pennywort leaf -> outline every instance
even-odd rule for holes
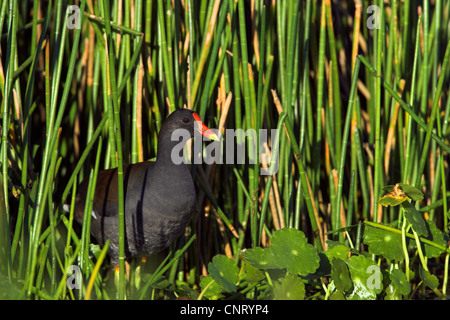
[[[374,263],[371,259],[361,255],[359,256],[353,256],[346,261],[350,272],[353,284],[353,292],[347,297],[351,300],[375,300],[377,294],[381,293],[383,286],[382,282],[383,278],[381,271],[378,265]]]
[[[425,221],[422,216],[415,208],[410,202],[406,201],[402,203],[402,207],[404,210],[404,215],[407,221],[411,224],[413,229],[420,235],[427,237],[428,235],[427,227]]]
[[[293,274],[298,274],[305,276],[311,273],[314,273],[319,266],[320,259],[317,250],[311,245],[307,243],[307,240],[303,232],[293,228],[284,228],[273,233],[271,248],[274,259],[279,266],[287,269],[287,271]]]
[[[236,291],[236,284],[240,278],[238,276],[239,270],[234,261],[224,255],[216,255],[208,265],[208,271],[211,276],[218,284],[222,286],[224,290],[228,292],[232,292]]]
[[[369,252],[376,255],[380,255],[384,257],[389,260],[399,261],[403,260],[402,241],[401,234],[392,232],[388,230],[374,227],[366,224],[363,237],[363,242],[368,245]]]
[[[286,272],[286,276],[277,281],[274,285],[274,300],[303,300],[305,295],[305,285],[301,279],[297,276]]]

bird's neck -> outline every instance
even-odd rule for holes
[[[164,126],[160,132],[158,141],[157,156],[156,165],[161,166],[169,167],[173,170],[187,170],[187,167],[184,162],[183,151],[185,145],[188,140],[187,137],[182,137],[174,136],[174,141],[172,141],[172,130],[167,130]]]
[[[185,207],[187,202],[190,202],[195,196],[195,190],[190,170],[187,165],[183,162],[180,163],[181,154],[185,144],[181,139],[177,141],[172,141],[171,136],[165,132],[160,132],[158,143],[157,156],[155,164],[155,170],[156,174],[164,176],[163,185],[160,186],[158,191],[161,195],[160,198],[170,202],[173,207],[179,206],[181,208]]]

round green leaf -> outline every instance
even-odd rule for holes
[[[347,265],[343,260],[335,258],[333,258],[332,263],[331,276],[334,281],[335,285],[338,290],[343,292],[348,291],[352,288],[352,283],[349,271]]]
[[[420,265],[419,272],[420,276],[426,285],[430,287],[431,289],[435,289],[437,288],[439,284],[439,280],[438,279],[435,275],[431,274],[421,266]]]
[[[228,292],[232,292],[236,291],[236,284],[239,279],[238,274],[240,269],[236,266],[234,261],[224,255],[216,255],[208,265],[208,271],[211,276],[218,284],[222,286],[224,290]]]
[[[260,269],[274,269],[279,267],[275,262],[270,248],[264,248],[256,247],[252,249],[247,249],[243,251],[243,258],[248,262],[254,267]]]
[[[381,293],[383,286],[383,277],[380,268],[369,258],[359,255],[361,256],[353,256],[346,261],[350,272],[353,283],[353,292],[347,297],[352,300],[375,300],[377,294]]]
[[[401,203],[408,199],[407,198],[406,196],[396,196],[389,194],[386,195],[379,199],[378,203],[386,207],[391,206],[396,206]]]
[[[334,241],[328,240],[327,239],[328,250],[324,252],[330,261],[334,258],[345,260],[348,256],[349,251],[350,253],[350,248],[344,245]]]
[[[305,295],[305,286],[303,282],[299,277],[289,273],[287,273],[285,278],[281,279],[274,284],[274,300],[303,300]]]
[[[397,291],[403,295],[406,296],[411,292],[411,286],[405,274],[401,270],[397,269],[393,269],[390,275],[391,283],[392,287]]]
[[[263,271],[252,266],[251,264],[247,263],[246,263],[244,268],[245,274],[244,272],[245,280],[248,281],[250,283],[257,283],[265,279],[265,275]],[[242,276],[241,274],[241,278],[242,280]]]
[[[399,183],[399,185],[406,195],[410,198],[415,201],[418,201],[423,200],[424,196],[422,191],[417,188],[413,186],[402,183]]]
[[[311,273],[314,273],[319,266],[320,259],[316,249],[311,245],[307,243],[307,240],[303,232],[293,228],[284,228],[273,233],[271,241],[271,248],[273,256],[276,262],[280,267],[285,268],[292,274],[298,274],[305,276]]]
[[[380,199],[379,199],[378,203],[384,206],[395,206],[403,202],[408,199],[408,198],[404,192],[399,185],[400,184],[397,184],[393,186],[387,186],[383,188],[383,189],[389,193],[385,195]]]
[[[437,228],[434,222],[429,220],[430,221],[425,221],[428,226],[429,232],[430,230],[429,235],[427,239],[436,243],[440,245],[445,248],[447,245],[443,232]],[[428,244],[427,243],[423,243],[424,253],[426,257],[431,258],[439,257],[444,251],[444,250]]]
[[[423,217],[422,216],[415,208],[410,202],[406,201],[402,203],[402,206],[404,210],[404,215],[408,222],[411,224],[413,229],[420,235],[427,237],[428,235],[427,226]]]
[[[390,231],[370,226],[366,224],[364,229],[363,242],[368,245],[370,253],[382,256],[389,260],[399,261],[403,260],[402,242],[401,235]]]

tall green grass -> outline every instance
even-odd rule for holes
[[[383,186],[403,182],[420,188],[426,197],[416,206],[448,236],[449,228],[449,137],[450,101],[449,97],[450,3],[425,0],[422,5],[411,1],[266,1],[222,0],[123,1],[85,0],[73,3],[79,10],[80,28],[69,28],[66,22],[76,17],[65,1],[4,2],[0,6],[1,59],[0,64],[1,109],[0,184],[0,297],[39,299],[156,298],[164,294],[171,298],[198,290],[202,275],[207,275],[207,265],[216,254],[225,254],[241,266],[240,253],[244,248],[269,246],[272,233],[286,226],[302,230],[319,251],[327,248],[329,240],[360,245],[359,221],[401,224],[401,213],[397,207],[384,208],[378,204]],[[198,189],[197,212],[183,238],[149,271],[148,262],[133,261],[127,277],[123,242],[123,165],[155,158],[158,132],[167,114],[181,107],[195,109],[209,128],[258,130],[279,128],[279,146],[274,136],[268,143],[270,151],[279,153],[279,171],[272,176],[259,175],[261,163],[249,164],[263,150],[258,144],[255,155],[251,138],[237,138],[236,144],[246,143],[246,164],[197,165],[192,170]],[[62,211],[63,203],[73,203],[78,183],[90,178],[88,205],[93,198],[97,171],[117,166],[119,170],[120,273],[111,273],[105,249],[97,246],[89,234],[89,209],[85,226],[76,226],[72,213]],[[82,288],[72,290],[67,285],[70,265],[81,266]],[[443,261],[436,259],[437,271],[446,293],[448,266],[448,253]],[[380,8],[380,29],[367,27],[373,14],[366,10],[373,3]]]

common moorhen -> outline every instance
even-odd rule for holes
[[[185,163],[176,164],[172,161],[171,154],[174,147],[180,144],[180,141],[172,141],[172,133],[177,129],[186,129],[193,138],[195,128],[202,135],[213,140],[219,140],[216,134],[202,123],[199,116],[193,111],[186,109],[179,109],[171,114],[164,122],[159,133],[157,153],[157,158],[155,162],[146,162],[124,165],[124,204],[125,226],[125,255],[127,259],[139,256],[148,256],[161,251],[170,246],[181,234],[189,222],[196,203],[196,192],[192,177]],[[99,171],[98,175],[91,217],[91,233],[100,244],[104,244],[106,240],[110,238],[109,255],[116,266],[119,260],[119,236],[118,201],[118,169]],[[89,181],[85,180],[80,186],[75,203],[75,218],[79,223],[83,223],[84,211]]]

